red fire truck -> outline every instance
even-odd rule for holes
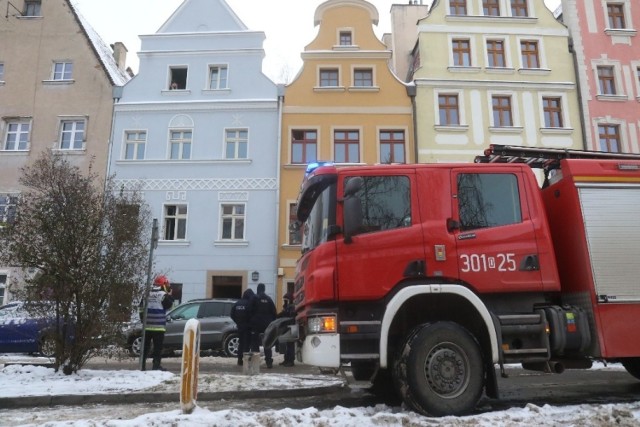
[[[504,374],[504,365],[517,363],[528,369],[559,373],[566,368],[587,369],[594,360],[621,362],[630,374],[640,379],[640,155],[634,155],[493,145],[472,164],[427,164],[338,167],[329,164],[308,169],[297,203],[297,218],[303,222],[303,253],[297,264],[294,297],[298,315],[288,328],[280,328],[280,341],[296,340],[299,360],[307,364],[336,369],[350,365],[354,377],[394,391],[411,409],[430,415],[458,415],[472,411],[483,393],[498,398],[496,370]]]

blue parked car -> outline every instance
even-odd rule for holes
[[[54,321],[51,319],[34,317],[27,312],[25,308],[25,303],[17,301],[9,303],[0,307],[0,353],[35,353],[46,356],[53,356],[55,347],[55,340],[50,332],[54,326]]]

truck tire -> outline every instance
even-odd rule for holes
[[[635,377],[635,378],[640,379],[640,358],[631,358],[627,359],[622,360],[623,367],[624,366],[628,373]]]
[[[437,322],[430,324],[422,325],[419,329],[412,332],[407,339],[394,366],[393,374],[396,386],[405,403],[414,410],[425,415],[441,416],[450,415],[465,415],[474,409],[482,394],[485,373],[485,369],[479,344],[473,336],[463,327],[453,322]]]

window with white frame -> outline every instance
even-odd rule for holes
[[[245,204],[221,204],[221,240],[244,240],[245,236]]]
[[[248,156],[248,129],[227,129],[225,132],[225,159],[246,159]]]
[[[62,150],[78,150],[83,149],[85,138],[85,120],[62,120],[60,124],[59,144],[58,148]]]
[[[353,82],[353,86],[358,87],[373,87],[373,70],[370,68],[355,68],[354,71]]]
[[[626,29],[626,23],[624,5],[623,3],[615,2],[607,2],[607,12],[609,28],[614,29]]]
[[[487,57],[487,66],[493,68],[502,68],[506,67],[505,41],[501,39],[490,39],[486,41]]]
[[[31,120],[19,119],[14,120],[10,119],[5,120],[5,130],[4,139],[2,147],[3,151],[25,151],[29,150],[30,140]]]
[[[301,245],[302,241],[302,229],[300,221],[297,218],[296,212],[297,210],[297,205],[294,201],[293,203],[289,203],[288,218],[288,245]]]
[[[191,150],[192,134],[191,130],[170,130],[170,160],[186,160],[190,159],[191,155]]]
[[[339,33],[339,45],[342,46],[352,46],[353,44],[352,32],[348,30],[341,30]]]
[[[334,158],[337,163],[357,163],[361,160],[359,156],[360,150],[360,132],[357,130],[336,130],[334,133]]]
[[[306,130],[302,129],[292,130],[291,137],[291,164],[306,164],[317,161],[318,134],[317,130],[311,129]]]
[[[164,240],[170,241],[181,240],[186,240],[187,218],[187,204],[171,204],[164,206]]]
[[[228,89],[228,70],[227,66],[223,65],[211,65],[209,68],[209,89],[215,90],[224,89]]]
[[[472,65],[471,58],[471,43],[469,39],[452,39],[452,45],[453,65],[459,67],[468,67]]]
[[[4,81],[4,63],[2,62],[0,62],[0,82]]]
[[[438,124],[442,126],[460,126],[460,116],[459,99],[458,94],[449,94],[443,93],[438,95],[439,122]]]
[[[0,194],[0,228],[7,224],[11,224],[15,221],[16,217],[16,213],[18,198],[17,194],[6,193],[4,194]]]
[[[449,11],[450,15],[454,15],[463,16],[467,15],[467,3],[466,5],[467,0],[449,0]]]
[[[135,131],[125,131],[125,149],[124,158],[127,160],[140,160],[144,159],[145,155],[145,151],[147,135],[146,131]]]
[[[27,16],[32,17],[41,16],[41,0],[26,0],[25,2],[23,16]]]
[[[598,124],[599,147],[602,152],[612,152],[616,153],[621,152],[621,143],[620,126],[616,124]]]
[[[515,17],[528,17],[528,7],[527,2],[530,0],[510,0],[511,11],[511,15]]]
[[[52,76],[52,80],[57,81],[71,80],[73,71],[73,62],[60,62],[55,62],[53,65]]]
[[[483,12],[484,16],[500,16],[500,7],[499,0],[482,0]]]
[[[614,66],[597,66],[597,73],[599,94],[604,95],[616,95],[616,88],[615,73]]]
[[[493,124],[494,127],[513,127],[513,118],[511,101],[511,97],[507,95],[493,95],[492,98]]]
[[[526,69],[535,69],[540,68],[539,44],[537,40],[521,40],[520,44],[521,46],[521,55],[522,67]]]
[[[170,67],[169,72],[170,76],[169,89],[172,90],[185,90],[187,86],[187,81],[188,67],[184,66],[176,66],[174,67]]]

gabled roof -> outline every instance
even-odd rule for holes
[[[103,66],[107,74],[112,85],[122,86],[129,81],[131,77],[123,70],[118,67],[111,49],[102,39],[89,23],[79,12],[74,3],[70,0],[66,0],[70,8],[88,39],[92,48]]]
[[[249,29],[246,26],[224,0],[185,0],[174,12],[159,29],[156,33],[213,32],[240,31],[245,31]]]

